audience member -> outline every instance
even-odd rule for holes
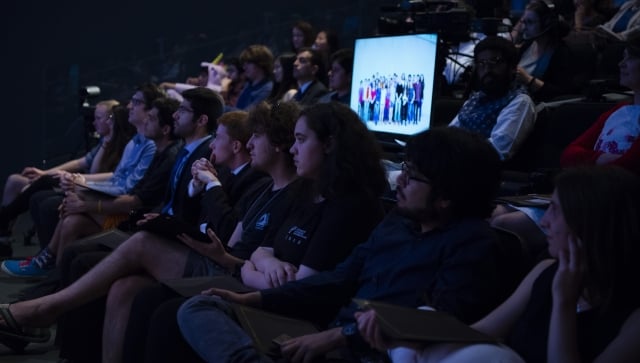
[[[607,41],[625,41],[631,37],[637,35],[640,30],[640,2],[639,0],[628,0],[622,4],[616,13],[605,23],[595,28],[597,35],[602,36]]]
[[[407,142],[406,161],[398,178],[398,198],[396,211],[389,213],[365,243],[358,246],[345,261],[335,269],[272,289],[242,295],[223,290],[213,289],[191,299],[180,308],[178,321],[182,334],[201,358],[208,362],[238,359],[245,361],[259,361],[258,354],[248,334],[241,330],[231,315],[227,301],[260,307],[265,310],[311,321],[324,326],[342,307],[327,331],[287,340],[280,346],[285,359],[293,361],[313,361],[331,350],[340,349],[348,361],[376,360],[374,351],[368,348],[357,334],[354,314],[357,306],[349,301],[354,297],[388,302],[406,306],[416,306],[425,299],[435,308],[452,313],[465,321],[473,321],[497,305],[500,286],[499,263],[494,236],[484,218],[491,212],[492,200],[498,187],[500,166],[498,155],[485,140],[466,131],[452,128],[436,128],[413,137]]]
[[[341,49],[331,55],[330,62],[330,68],[328,72],[330,92],[322,97],[319,102],[325,102],[336,101],[344,104],[349,105],[351,94],[351,87],[353,64],[353,51],[350,49]]]
[[[130,211],[144,207],[147,211],[160,203],[169,178],[170,172],[180,145],[173,134],[173,115],[179,104],[176,100],[165,98],[154,99],[153,106],[147,116],[144,126],[144,137],[153,140],[156,146],[156,154],[150,166],[149,170],[129,194],[122,195],[115,198],[106,198],[102,196],[87,196],[82,193],[78,193],[71,191],[67,192],[60,211],[61,218],[56,227],[51,241],[36,257],[29,260],[15,261],[7,261],[3,266],[3,270],[12,276],[25,277],[36,277],[45,275],[56,266],[60,264],[63,250],[70,244],[83,237],[100,232],[104,229],[112,228],[127,217]]]
[[[269,48],[263,45],[251,45],[244,49],[240,55],[240,62],[243,68],[246,80],[246,84],[237,101],[236,108],[244,110],[262,101],[267,99],[271,92],[274,84],[270,78],[273,70],[273,56]]]
[[[488,344],[480,345],[436,344],[416,351],[415,362],[475,362],[479,361],[526,362],[631,362],[640,360],[640,352],[636,344],[640,322],[640,294],[635,287],[640,273],[638,262],[640,231],[637,221],[640,216],[640,190],[638,177],[622,168],[608,166],[570,169],[558,176],[550,205],[542,221],[548,240],[548,252],[554,258],[540,262],[528,275],[509,299],[484,318],[472,325],[474,329],[502,340],[508,345]],[[384,350],[390,346],[379,332],[373,311],[358,316],[360,332],[373,347]],[[403,359],[394,362],[408,362],[405,351]]]
[[[282,101],[288,101],[292,100],[296,93],[298,88],[296,79],[293,76],[293,64],[296,59],[296,55],[292,53],[284,53],[276,58],[274,62],[274,69],[273,71],[275,83],[270,96],[269,97],[269,102],[276,103]]]
[[[98,102],[94,114],[94,126],[100,138],[96,146],[91,149],[84,157],[72,160],[46,170],[42,170],[35,167],[26,167],[21,174],[13,174],[9,176],[5,185],[2,207],[0,205],[0,256],[11,256],[11,230],[10,226],[18,215],[28,210],[30,197],[38,191],[48,190],[51,194],[55,193],[51,189],[59,185],[59,179],[63,172],[74,172],[85,171],[89,173],[99,173],[113,171],[117,165],[126,144],[135,133],[135,129],[127,122],[126,109],[118,107],[118,102],[114,100]]]
[[[178,83],[164,82],[159,85],[166,91],[168,96],[179,101],[183,99],[181,95],[185,90],[197,87],[205,87],[217,92],[221,92],[223,87],[223,82],[227,77],[227,73],[224,66],[211,62],[201,62],[201,71],[197,78],[193,79],[188,79],[186,83]]]
[[[300,20],[295,22],[292,26],[291,31],[291,52],[298,54],[301,48],[311,47],[314,43],[314,39],[315,34],[313,28],[311,24],[305,21]]]
[[[458,113],[449,125],[466,129],[480,134],[487,138],[497,151],[502,159],[506,160],[512,157],[532,130],[535,120],[534,104],[522,86],[515,82],[515,77],[517,62],[517,52],[514,45],[504,38],[492,36],[484,39],[478,43],[474,49],[474,72],[471,87],[472,91]]]
[[[301,105],[306,106],[316,103],[321,97],[327,93],[327,90],[321,79],[326,76],[324,69],[324,64],[319,53],[311,48],[301,48],[297,55],[295,62],[294,60],[293,76],[296,80],[298,84],[298,92],[294,95],[294,100],[298,101]]]
[[[336,52],[339,48],[339,40],[338,36],[336,32],[330,29],[323,29],[318,32],[316,36],[313,44],[311,47],[320,53],[325,63],[325,68],[327,69],[331,67],[330,60],[330,56]]]
[[[603,24],[607,19],[606,15],[601,12],[603,10],[598,7],[599,0],[573,0],[575,8],[572,25],[572,30],[576,32],[589,31],[593,30],[597,26]]]
[[[569,25],[565,22],[542,0],[536,0],[529,3],[525,9],[524,13],[518,24],[523,42],[519,49],[519,59],[517,71],[517,79],[521,84],[526,86],[533,99],[537,102],[550,100],[554,98],[574,91],[570,51],[563,39],[568,33],[570,29]]]
[[[235,107],[238,99],[245,85],[245,79],[242,65],[238,57],[233,57],[225,60],[227,78],[223,80],[221,95],[222,95],[226,106],[231,108]]]

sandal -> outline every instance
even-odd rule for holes
[[[4,325],[0,325],[0,343],[16,351],[22,351],[27,344],[32,343],[42,343],[47,342],[50,338],[50,330],[47,328],[31,328],[21,327],[14,318],[9,309],[10,304],[0,304],[0,316],[4,321]]]

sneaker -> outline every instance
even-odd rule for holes
[[[49,266],[42,267],[37,263],[35,259],[31,258],[24,260],[7,260],[3,261],[1,265],[1,269],[7,274],[11,276],[18,277],[46,277],[49,272],[53,270],[53,266],[49,267]]]

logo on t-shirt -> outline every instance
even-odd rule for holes
[[[259,230],[263,230],[268,227],[269,223],[270,215],[271,214],[267,212],[260,216],[260,218],[256,221],[255,226],[256,229]]]
[[[295,244],[298,245],[302,244],[303,242],[307,240],[307,231],[304,230],[296,226],[292,226],[288,231],[286,240]]]

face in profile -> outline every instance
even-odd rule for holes
[[[322,52],[327,52],[329,51],[328,46],[326,33],[324,31],[320,31],[317,35],[313,46],[314,48]]]
[[[525,10],[525,11],[521,19],[522,27],[522,33],[524,40],[533,38],[537,36],[542,32],[540,19],[537,14],[533,11],[529,10]]]
[[[158,110],[155,106],[147,113],[147,117],[144,124],[144,136],[149,139],[154,140],[158,140],[162,138],[163,132],[160,122],[158,114]]]
[[[480,90],[490,95],[500,95],[508,90],[512,77],[512,71],[503,57],[500,51],[488,49],[480,52],[475,56],[475,75],[477,79]]]
[[[209,146],[212,152],[211,156],[211,160],[215,160],[215,163],[221,165],[227,165],[233,159],[234,153],[234,141],[229,134],[226,127],[221,124],[217,126],[215,136],[212,140]]]
[[[295,137],[295,141],[290,151],[293,155],[294,163],[296,167],[296,171],[299,176],[314,179],[319,177],[325,157],[326,147],[318,138],[316,133],[308,126],[307,117],[301,116],[296,123],[294,133]]]
[[[174,121],[174,132],[176,136],[184,138],[188,137],[194,133],[196,128],[196,124],[194,118],[194,112],[189,101],[185,99],[181,103],[177,110],[173,115]]]
[[[292,32],[292,42],[294,49],[298,49],[304,47],[304,34],[301,30],[296,27],[293,27]]]
[[[273,72],[274,74],[274,78],[276,82],[282,82],[283,78],[283,68],[280,59],[276,59],[276,60],[274,63],[274,68]]]
[[[104,105],[97,105],[94,114],[94,120],[93,124],[96,131],[100,136],[107,136],[111,134],[113,125],[113,116],[108,107]]]
[[[259,170],[268,171],[269,166],[274,162],[275,156],[277,153],[276,147],[272,145],[266,133],[257,131],[255,131],[247,143],[247,148],[249,151],[251,158],[251,166]]]
[[[557,258],[560,251],[568,251],[569,238],[573,235],[569,227],[566,222],[558,197],[558,192],[556,189],[552,196],[550,204],[541,221],[541,226],[548,240],[548,251],[552,257]]]
[[[142,91],[137,91],[131,98],[129,103],[127,107],[129,111],[129,121],[133,126],[142,125],[147,116],[147,113],[144,95]]]
[[[348,74],[342,66],[337,62],[333,62],[330,69],[328,73],[329,79],[329,85],[331,89],[336,90],[344,90],[349,88],[351,80],[350,74]]]
[[[640,57],[632,55],[626,48],[623,53],[623,59],[619,62],[620,78],[620,85],[627,87],[633,90],[640,90]]]
[[[396,180],[397,185],[396,190],[396,204],[398,213],[408,218],[418,221],[423,221],[436,218],[436,209],[433,200],[432,190],[430,180],[420,173],[411,162],[402,162],[402,171],[398,176]]]

